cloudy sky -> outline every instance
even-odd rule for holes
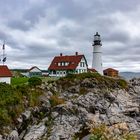
[[[0,44],[1,48],[4,40],[6,41],[6,50],[7,60],[6,64],[11,68],[29,68],[35,65],[42,69],[47,69],[53,57],[62,53],[65,55],[73,54],[77,51],[81,54],[85,54],[88,62],[89,67],[91,67],[92,59],[92,45],[93,37],[94,33],[98,31],[102,38],[103,64],[104,68],[110,67],[118,69],[121,71],[140,71],[140,0],[0,0]],[[2,55],[2,50],[0,50],[0,55]]]

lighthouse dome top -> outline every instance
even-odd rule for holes
[[[100,36],[98,32],[96,32],[95,36]]]
[[[101,40],[100,36],[98,32],[96,32],[96,34],[94,36],[94,41],[98,41],[99,40],[100,41]]]

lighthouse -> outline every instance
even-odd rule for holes
[[[94,36],[94,40],[92,45],[93,47],[93,53],[92,68],[94,69],[99,73],[102,75],[103,75],[102,60],[102,56],[101,45],[102,47],[100,35],[99,35],[97,31],[96,34]]]

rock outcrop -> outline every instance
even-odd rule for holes
[[[21,117],[17,119],[21,124],[16,126],[18,130],[13,132],[14,136],[14,140],[18,139],[31,140],[40,140],[44,139],[53,140],[72,140],[72,138],[77,137],[80,135],[85,136],[84,132],[91,129],[93,126],[104,123],[108,126],[113,128],[114,133],[121,133],[124,131],[129,131],[135,133],[139,138],[140,132],[140,79],[134,79],[130,81],[127,88],[122,88],[116,83],[110,83],[106,80],[101,82],[102,84],[95,78],[86,78],[81,80],[77,79],[66,81],[63,79],[59,81],[49,83],[49,82],[43,84],[41,87],[45,94],[40,97],[42,103],[42,107],[37,107],[37,109],[30,109],[21,115]],[[51,96],[57,96],[57,100],[62,99],[66,102],[60,104],[60,101],[54,106],[52,101],[50,101]],[[26,127],[23,127],[24,120],[29,123]],[[40,114],[41,111],[44,114]]]

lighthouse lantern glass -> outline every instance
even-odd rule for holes
[[[95,42],[96,40],[100,40],[100,36],[96,35],[94,37]]]

